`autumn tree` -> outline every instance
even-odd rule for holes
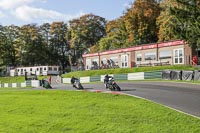
[[[131,8],[127,9],[127,11],[125,14],[125,19],[124,19],[126,27],[128,34],[128,42],[132,44],[130,45],[135,45],[147,43],[157,42],[158,38],[157,35],[158,31],[158,27],[156,25],[156,20],[160,13],[160,11],[159,4],[154,0],[135,0],[135,1]]]
[[[171,0],[165,0],[160,3],[161,11],[160,15],[157,19],[157,24],[159,28],[158,36],[159,40],[158,40],[159,42],[172,40],[177,39],[178,39],[180,38],[175,35],[178,33],[175,33],[175,29],[177,28],[177,24],[178,22],[174,15],[173,16],[170,12],[170,7],[174,7],[177,6],[177,3]]]
[[[124,19],[125,18],[121,17],[120,18],[115,20],[109,21],[107,22],[106,27],[106,32],[107,36],[103,38],[99,41],[99,46],[101,51],[106,50],[121,48],[129,46],[128,45],[128,44],[127,40],[128,36],[126,28],[124,21]]]

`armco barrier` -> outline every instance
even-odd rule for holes
[[[127,74],[114,74],[114,79],[117,80],[127,80],[128,78],[127,79]]]
[[[90,78],[90,82],[95,82],[100,81],[101,77],[102,76],[91,76]]]
[[[152,72],[144,72],[144,79],[161,79],[162,77],[162,72],[160,71],[154,71]]]

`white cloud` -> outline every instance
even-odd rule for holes
[[[72,15],[68,15],[60,13],[56,11],[51,10],[47,10],[40,8],[34,8],[29,6],[23,5],[25,6],[18,7],[15,11],[14,15],[19,19],[27,22],[38,21],[44,21],[48,20],[50,21],[57,20],[64,21],[68,21],[74,18],[76,18],[81,16],[85,13],[81,12],[77,13],[79,14]]]
[[[131,8],[132,4],[130,3],[124,3],[123,6],[127,9]]]
[[[0,0],[0,8],[7,10],[17,8],[19,6],[28,4],[34,2],[34,0]]]
[[[3,13],[3,12],[0,11],[0,18],[6,17],[5,16]]]
[[[43,3],[47,3],[47,0],[38,0],[41,1]]]

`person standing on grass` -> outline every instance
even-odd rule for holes
[[[51,74],[48,78],[48,81],[50,85],[51,83]]]

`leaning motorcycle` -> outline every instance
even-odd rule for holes
[[[112,91],[121,91],[121,88],[118,86],[113,77],[109,78],[109,79],[106,85],[107,87],[108,88]]]
[[[77,89],[84,89],[82,85],[78,79],[76,79],[73,86]]]

